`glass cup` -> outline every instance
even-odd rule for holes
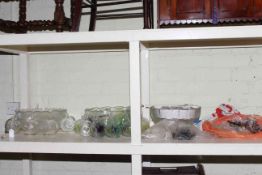
[[[130,136],[131,133],[129,132],[131,131],[130,124],[130,116],[128,108],[120,106],[116,106],[118,107],[112,107],[110,111],[110,117],[108,120],[105,130],[105,134],[109,137],[115,137],[117,138],[121,136],[121,135]]]
[[[80,134],[83,136],[87,136],[85,137],[90,136],[91,136],[91,122],[87,120],[83,120],[85,121],[82,121],[80,132]]]
[[[90,108],[86,110],[85,115],[85,119],[91,122],[91,135],[94,137],[103,137],[105,134],[105,128],[107,124],[107,122],[110,116],[110,108],[108,107],[103,107],[99,108]]]
[[[70,132],[74,130],[74,128],[75,122],[76,122],[74,117],[70,116],[69,116],[65,118],[61,121],[60,125],[60,129],[61,127],[62,131],[66,132]]]

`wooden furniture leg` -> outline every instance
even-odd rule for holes
[[[90,20],[89,31],[94,31],[95,29],[96,23],[97,9],[97,0],[92,0],[91,3],[91,9]]]
[[[80,22],[81,18],[82,14],[81,16],[82,10],[82,6],[83,0],[71,0],[71,15],[72,25],[71,30],[72,32],[76,32],[79,31]]]
[[[147,0],[143,0],[143,13],[144,25],[144,29],[148,29],[149,28],[148,19],[148,9],[149,11],[148,6],[148,1]]]
[[[19,16],[18,25],[16,31],[17,29],[17,33],[26,33],[27,29],[26,16],[26,0],[20,0],[19,5]]]
[[[56,31],[59,32],[63,32],[63,28],[65,20],[65,15],[63,6],[64,0],[55,0],[56,5],[55,9],[54,18],[56,25]]]
[[[152,4],[154,4],[153,0],[148,0],[149,2],[149,6],[150,10],[149,13],[150,27],[152,30],[154,27],[154,5]]]
[[[143,5],[144,21],[144,29],[149,29],[154,27],[153,24],[153,0],[143,0]]]

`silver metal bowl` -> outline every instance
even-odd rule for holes
[[[156,123],[160,121],[162,119],[185,119],[192,120],[199,119],[201,112],[201,107],[196,105],[192,105],[184,104],[186,105],[170,106],[154,106],[150,107],[150,115],[154,123]]]

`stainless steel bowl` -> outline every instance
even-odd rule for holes
[[[159,122],[162,119],[185,119],[192,120],[199,119],[201,112],[201,107],[196,105],[192,105],[184,104],[186,105],[170,106],[154,106],[150,107],[150,114],[153,121],[155,123]]]

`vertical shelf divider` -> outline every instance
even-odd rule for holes
[[[19,67],[19,72],[16,72],[16,70],[13,70],[14,77],[14,98],[15,100],[19,100],[21,104],[21,108],[27,108],[31,107],[30,104],[30,92],[29,67],[29,54],[27,53],[20,53],[18,59],[20,60],[15,59],[14,64],[14,66],[13,66],[15,69]],[[28,158],[30,159],[23,159],[22,162],[22,167],[23,175],[32,175],[32,159]]]
[[[23,174],[21,175],[32,175],[32,160],[30,159],[23,159],[22,161],[23,167],[22,165],[23,169]]]
[[[142,104],[143,105],[144,105],[142,112],[142,116],[150,121],[150,109],[149,111],[150,103],[150,76],[149,57],[149,53],[148,49],[145,44],[141,43],[140,45],[141,51],[141,94],[142,100],[141,98]]]
[[[129,44],[129,51],[130,81],[130,98],[131,126],[131,144],[135,146],[137,145],[141,145],[141,77],[140,50],[140,42],[138,41],[130,41]],[[142,175],[142,155],[138,154],[133,154],[131,155],[132,159],[132,175]]]
[[[140,72],[140,45],[139,41],[131,41],[129,44],[129,55],[130,63],[129,61],[130,67],[130,95],[131,125],[131,143],[134,145],[141,145],[141,99]]]
[[[132,175],[142,175],[142,155],[132,155]]]

